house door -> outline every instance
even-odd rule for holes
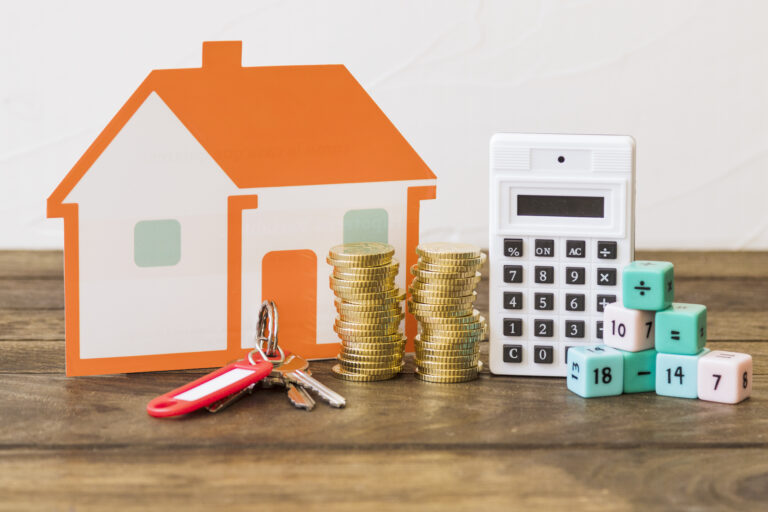
[[[279,325],[278,334],[280,346],[305,357],[316,357],[317,347],[316,343],[317,323],[317,256],[312,250],[285,250],[268,252],[262,259],[262,300],[272,300],[277,304]]]

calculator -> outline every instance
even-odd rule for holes
[[[603,336],[603,310],[607,304],[622,300],[621,268],[634,258],[634,189],[635,145],[632,137],[608,135],[575,135],[498,133],[490,141],[489,222],[489,293],[490,333],[489,360],[491,373],[509,375],[566,376],[568,347],[600,343]]]

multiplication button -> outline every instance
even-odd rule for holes
[[[596,275],[596,284],[600,286],[615,286],[617,282],[617,269],[613,268],[598,268]]]
[[[505,238],[503,244],[504,256],[509,257],[523,257],[523,239],[519,238]]]

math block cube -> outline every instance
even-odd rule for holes
[[[699,353],[706,343],[706,329],[707,313],[705,305],[674,303],[669,308],[656,313],[655,347],[658,352],[689,355],[694,355]]]
[[[656,362],[657,351],[652,349],[636,352],[622,352],[623,360],[623,373],[624,377],[623,390],[624,393],[631,393],[650,392],[655,390]]]
[[[698,397],[703,400],[732,404],[739,403],[750,396],[752,388],[752,376],[753,366],[752,357],[748,354],[718,350],[710,352],[698,360]]]
[[[697,355],[685,355],[661,353],[657,353],[656,360],[656,393],[660,395],[684,398],[698,398],[697,380],[698,366],[699,359],[708,353],[709,349],[704,349]]]
[[[603,322],[603,340],[606,345],[625,351],[636,352],[654,348],[655,333],[654,320],[655,312],[623,308],[617,302],[606,306],[604,310]]]
[[[671,262],[648,261],[636,261],[624,267],[622,272],[623,306],[630,309],[657,311],[668,308],[674,299],[674,285],[673,266]]]
[[[571,391],[585,398],[620,395],[623,389],[623,358],[620,351],[603,345],[595,345],[593,346],[571,347],[568,351],[567,388]]]

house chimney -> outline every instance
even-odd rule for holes
[[[227,69],[238,68],[242,66],[242,41],[212,41],[203,43],[202,67],[205,69]]]

